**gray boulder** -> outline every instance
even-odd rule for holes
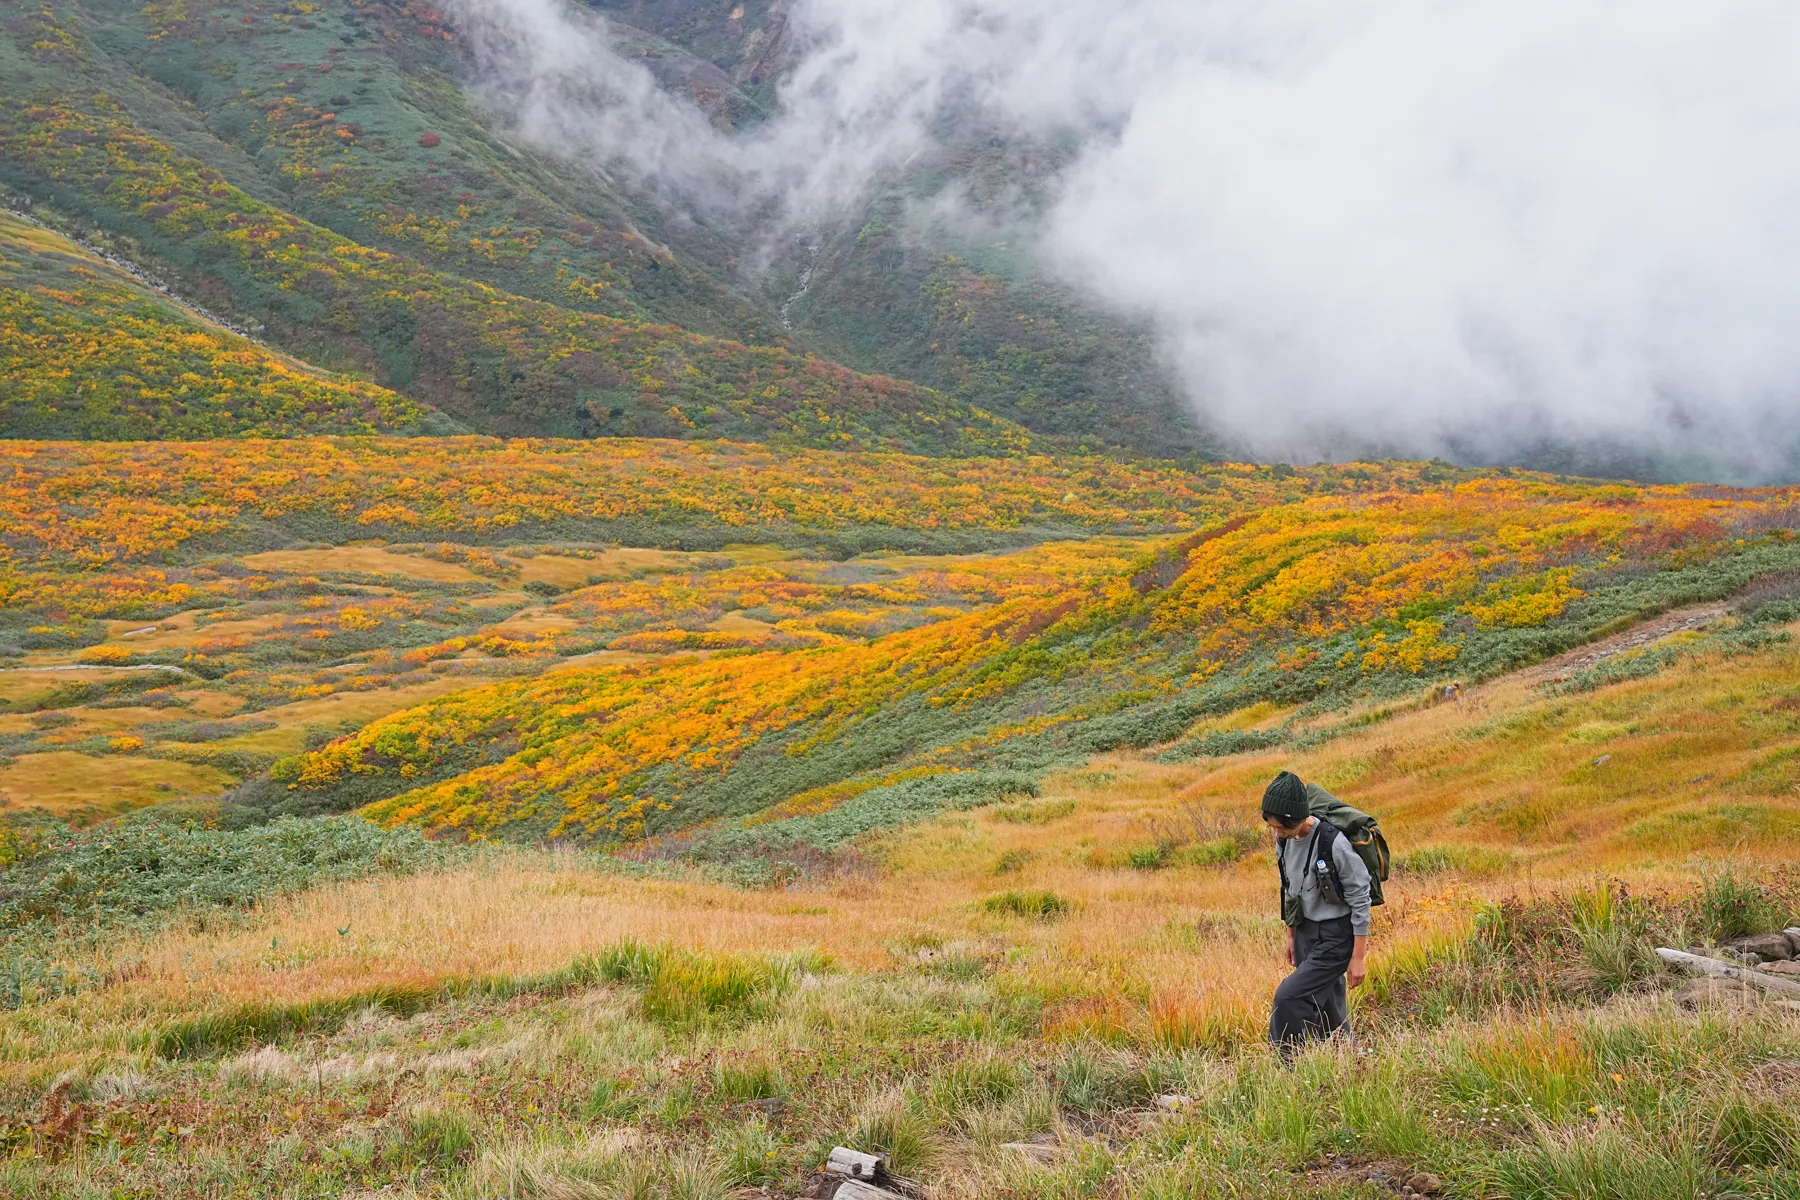
[[[1726,947],[1746,956],[1753,955],[1764,961],[1786,961],[1795,958],[1795,948],[1786,933],[1765,933],[1732,939],[1726,943]]]
[[[1674,993],[1673,999],[1676,1004],[1689,1011],[1712,1010],[1745,1011],[1758,1007],[1763,1002],[1764,994],[1755,987],[1733,979],[1709,977],[1690,980]]]

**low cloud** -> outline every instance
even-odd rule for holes
[[[610,45],[603,23],[551,0],[458,0],[496,94],[531,136],[652,181],[691,204],[804,227],[852,214],[872,185],[928,150],[951,112],[1074,149],[1029,230],[1045,263],[1114,309],[1149,322],[1201,412],[1247,448],[1268,457],[1307,458],[1375,450],[1501,457],[1542,441],[1595,442],[1739,478],[1791,470],[1800,446],[1800,63],[1800,11],[1779,0],[1724,0],[1706,7],[1666,0],[1275,0],[803,0],[786,16],[795,49],[777,113],[742,134],[725,133]]]

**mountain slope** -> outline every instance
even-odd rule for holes
[[[1752,579],[1800,567],[1791,497],[1783,493],[1731,495],[1490,479],[1441,490],[1326,497],[1239,517],[1182,541],[1103,584],[1066,587],[858,645],[581,670],[459,694],[377,722],[326,749],[278,768],[275,782],[319,805],[345,807],[376,801],[371,816],[473,833],[625,840],[723,818],[742,819],[816,789],[879,790],[894,805],[1019,788],[1050,764],[1102,750],[1174,741],[1201,719],[1260,703],[1332,710],[1359,696],[1396,696],[1448,671],[1480,677],[1574,645],[1610,624],[1677,603],[1725,596]],[[749,855],[765,832],[726,839],[731,859]]]
[[[127,239],[206,306],[264,327],[271,342],[314,362],[356,367],[482,431],[506,434],[646,435],[790,439],[828,445],[866,445],[935,453],[1012,452],[1028,441],[1020,427],[912,384],[864,375],[777,348],[710,339],[674,327],[624,320],[515,295],[343,237],[251,195],[220,171],[150,134],[116,97],[93,87],[98,50],[46,14],[7,23],[11,39],[0,39],[0,67],[35,84],[31,99],[0,96],[0,178]],[[346,143],[357,135],[320,115],[313,126]],[[145,107],[159,107],[146,90]]]
[[[935,144],[881,180],[867,201],[780,250],[765,288],[797,340],[846,365],[918,381],[1039,431],[1175,457],[1197,452],[1217,458],[1222,450],[1160,360],[1150,334],[1084,300],[1030,253],[1030,219],[1041,209],[1070,148],[1033,139],[1013,127],[995,127],[970,107],[946,112],[933,130]],[[720,6],[692,0],[598,0],[614,25],[614,44],[629,55],[641,41],[656,43],[639,58],[669,88],[735,124],[753,123],[776,105],[776,86],[793,61],[794,45],[784,4],[767,2]],[[727,107],[692,82],[711,70],[715,89],[730,89],[737,103]],[[668,53],[672,45],[693,56],[677,64]]]
[[[358,0],[125,5],[118,0],[64,0],[46,7],[0,1],[0,182],[69,215],[83,236],[147,266],[202,304],[314,364],[369,376],[480,431],[503,435],[780,437],[947,453],[985,453],[1018,440],[1017,426],[1072,442],[1181,454],[1210,448],[1157,369],[1143,339],[1100,318],[1008,256],[919,233],[896,215],[891,194],[839,229],[822,231],[813,289],[790,305],[803,248],[764,271],[746,262],[768,238],[752,221],[723,224],[640,183],[549,154],[514,137],[480,104],[469,49],[443,15],[425,6]],[[783,62],[778,31],[761,36],[754,12],[734,54],[763,46],[728,73],[655,33],[620,27],[618,44],[727,121],[755,121]],[[812,361],[806,350],[906,381],[892,384]]]
[[[317,372],[275,354],[182,308],[78,245],[42,227],[0,211],[0,379],[0,429],[40,438],[165,439],[417,430],[435,416],[426,407],[375,385]]]

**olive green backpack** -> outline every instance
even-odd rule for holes
[[[1367,867],[1370,878],[1370,904],[1376,906],[1384,903],[1382,884],[1390,874],[1390,850],[1376,818],[1347,804],[1317,784],[1307,783],[1310,814],[1348,840],[1352,848]],[[1285,874],[1281,871],[1278,851],[1277,868],[1281,883],[1282,919],[1290,926],[1297,925],[1300,919],[1299,897],[1288,895]]]

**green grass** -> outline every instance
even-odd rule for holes
[[[1705,871],[1702,875],[1696,920],[1701,932],[1713,943],[1744,935],[1789,927],[1800,921],[1800,902],[1773,892],[1750,874],[1727,864]]]
[[[1403,874],[1428,875],[1457,872],[1478,876],[1490,876],[1504,873],[1515,865],[1514,857],[1504,851],[1465,845],[1427,845],[1401,852],[1394,857],[1393,869]]]
[[[985,912],[996,915],[1021,917],[1045,921],[1054,920],[1068,913],[1071,907],[1069,901],[1051,891],[1008,891],[990,896],[984,899],[981,906]]]

